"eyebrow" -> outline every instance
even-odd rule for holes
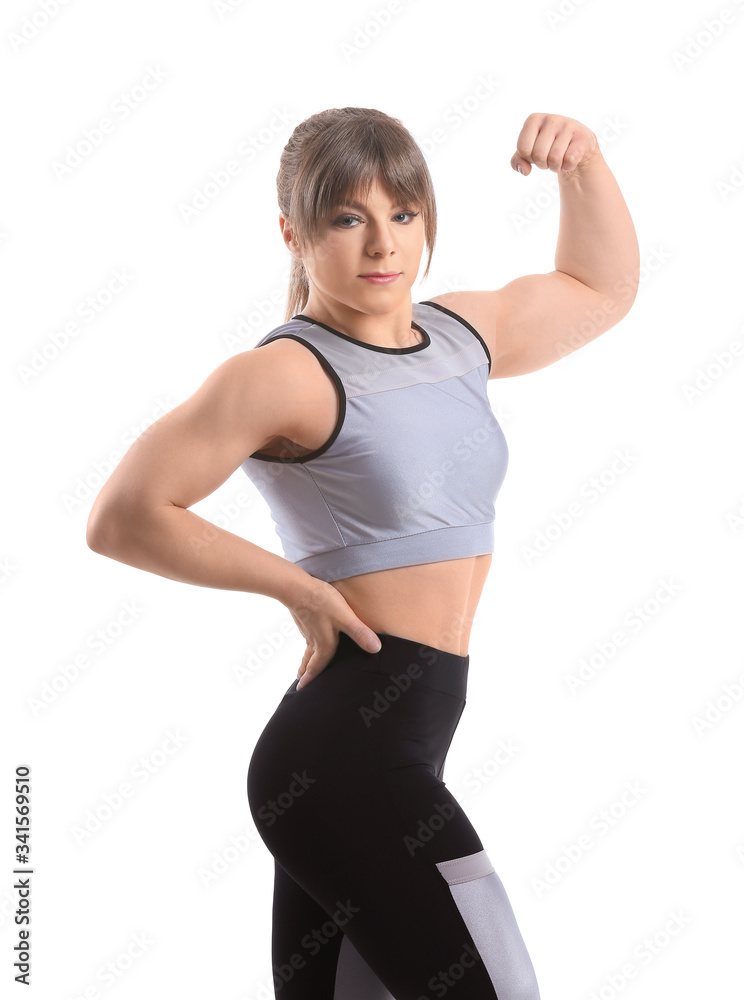
[[[354,201],[340,201],[336,203],[338,208],[349,207],[354,208],[360,211],[367,211],[366,207]],[[394,208],[402,206],[405,203],[401,202],[393,205],[392,207]]]

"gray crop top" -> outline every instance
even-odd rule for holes
[[[335,385],[339,400],[338,418],[332,434],[320,448],[300,456],[272,456],[254,452],[241,466],[267,502],[286,558],[326,582],[379,570],[493,553],[495,503],[507,469],[508,449],[504,434],[491,409],[486,387],[492,359],[482,338],[469,323],[441,305],[425,301],[412,304],[413,325],[423,336],[423,342],[406,348],[375,347],[300,314],[263,336],[254,349],[280,337],[295,339],[312,351]]]

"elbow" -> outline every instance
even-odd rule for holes
[[[89,521],[86,531],[86,543],[89,549],[99,554],[106,554],[102,537],[98,529],[94,530]]]
[[[112,512],[104,508],[100,509],[94,505],[89,515],[86,527],[86,544],[93,551],[102,555],[110,556],[113,550],[113,539],[115,535],[115,519]]]

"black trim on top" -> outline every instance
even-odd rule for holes
[[[468,321],[450,309],[438,303],[429,300],[425,300],[419,304],[428,305],[440,310],[451,317],[458,321],[474,334],[481,343],[486,354],[488,361],[489,374],[490,376],[492,361],[491,356],[487,346],[482,337]]]
[[[259,460],[284,464],[300,464],[320,456],[331,446],[338,436],[345,419],[347,397],[342,383],[336,371],[314,345],[293,333],[277,334],[265,343],[280,339],[293,339],[310,349],[332,379],[338,392],[339,400],[339,412],[335,427],[327,441],[317,449],[300,456],[286,457],[261,454],[257,451],[247,457]]]
[[[423,335],[424,339],[422,343],[403,348],[389,348],[373,345],[340,332],[320,321],[312,319],[302,314],[298,314],[291,318],[295,320],[299,319],[312,324],[317,325],[334,334],[348,341],[364,348],[384,353],[394,354],[398,355],[418,352],[428,347],[431,341],[429,334],[417,323],[413,320],[411,325]]]

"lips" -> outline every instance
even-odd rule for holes
[[[381,286],[385,286],[394,283],[401,276],[401,272],[389,272],[385,273],[381,272],[375,272],[365,275],[358,275],[361,279],[366,281],[370,284]]]

